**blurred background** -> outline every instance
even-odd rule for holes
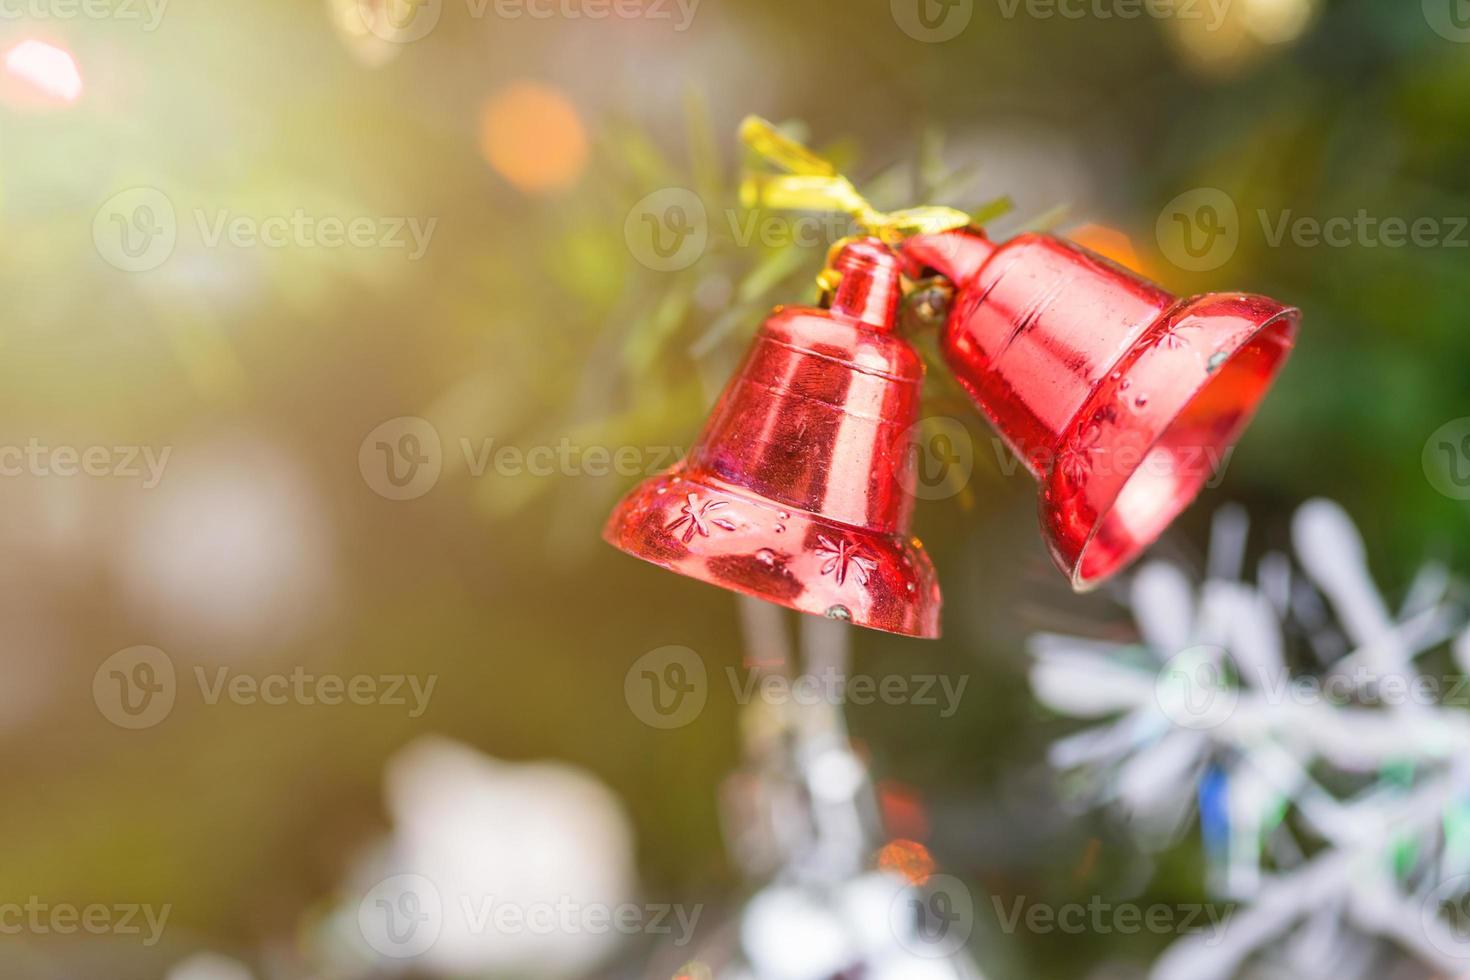
[[[953,708],[873,699],[821,717],[869,806],[850,874],[885,868],[916,886],[941,869],[974,899],[966,957],[988,977],[1145,977],[1173,932],[1005,926],[1012,904],[1228,902],[1207,881],[1205,843],[1188,827],[1150,850],[1105,806],[1072,806],[1048,749],[1078,725],[1032,694],[1027,637],[1055,631],[1125,643],[1136,635],[1127,583],[1079,598],[1052,567],[1035,528],[1036,488],[947,379],[930,371],[925,413],[960,426],[963,469],[916,513],[948,598],[938,643],[838,627],[841,639],[620,555],[598,539],[607,511],[633,484],[677,460],[770,306],[805,302],[841,222],[742,210],[738,121],[759,112],[835,159],[880,206],[987,206],[994,237],[1038,227],[1067,234],[1181,293],[1249,289],[1302,307],[1299,348],[1219,481],[1155,550],[1192,579],[1205,575],[1213,512],[1230,501],[1251,515],[1250,555],[1290,546],[1292,515],[1308,498],[1333,497],[1357,523],[1388,606],[1399,609],[1423,560],[1469,571],[1470,339],[1464,320],[1470,235],[1470,9],[1460,0],[1197,0],[1165,5],[1113,0],[904,0],[835,4],[765,0],[214,0],[18,0],[0,12],[0,187],[5,313],[0,341],[0,624],[0,961],[7,976],[230,980],[305,976],[930,977],[901,966],[864,972],[846,952],[791,965],[752,946],[811,949],[815,931],[762,940],[748,911],[797,859],[751,860],[740,848],[746,772],[771,720],[725,679],[755,677],[779,636],[797,651],[838,647],[851,675],[965,682]],[[636,903],[636,928],[550,932],[460,925],[460,892],[507,902]],[[671,728],[651,723],[635,692],[639,659],[672,646],[690,650],[708,677],[701,708]],[[431,949],[364,926],[374,907],[428,916],[404,874],[432,878],[443,902]],[[1389,938],[1373,948],[1383,975],[1451,975]],[[645,914],[656,905],[701,913],[678,948]],[[699,951],[710,942],[745,964],[725,966]]]

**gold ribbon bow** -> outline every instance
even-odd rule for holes
[[[773,124],[757,116],[749,116],[741,123],[740,136],[743,143],[762,159],[785,173],[748,172],[741,183],[741,201],[746,208],[766,207],[783,210],[803,210],[847,213],[864,232],[892,245],[911,235],[941,232],[970,225],[971,217],[963,211],[941,206],[924,206],[889,212],[877,211],[856,189],[850,180],[838,173],[833,164],[777,130]]]

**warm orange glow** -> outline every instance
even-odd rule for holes
[[[588,147],[584,125],[575,107],[555,88],[532,82],[518,82],[510,85],[491,97],[482,111],[480,136],[482,152],[494,170],[519,189],[533,194],[566,189],[578,180],[585,169]]]
[[[71,55],[60,47],[31,38],[9,49],[5,56],[5,71],[11,79],[24,83],[30,95],[52,102],[73,103],[81,96],[83,84],[77,65]]]
[[[1140,274],[1148,274],[1129,237],[1122,232],[1099,224],[1087,224],[1067,232],[1066,237],[1088,249]]]
[[[879,806],[885,831],[894,838],[925,839],[929,833],[929,821],[924,805],[918,794],[913,788],[891,780],[882,780],[878,785]]]
[[[917,885],[927,881],[935,869],[935,863],[929,851],[924,845],[912,840],[896,840],[885,845],[879,853],[878,866],[881,870],[893,872],[901,875],[910,882]]]

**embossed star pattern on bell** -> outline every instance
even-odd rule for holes
[[[899,246],[911,275],[932,269],[955,283],[956,292],[940,341],[947,365],[1015,453],[1042,484],[1041,523],[1052,557],[1078,590],[1089,589],[1125,567],[1148,547],[1194,498],[1227,457],[1290,352],[1300,312],[1265,297],[1231,293],[1181,299],[1104,258],[1055,236],[1028,233],[998,246],[974,228],[911,237]]]
[[[900,288],[899,260],[876,238],[847,243],[832,263],[839,280],[829,308],[779,307],[762,326],[747,359],[714,408],[703,433],[685,461],[636,487],[614,510],[603,533],[606,540],[629,554],[700,580],[796,609],[890,632],[925,637],[938,636],[940,595],[930,559],[908,531],[913,506],[911,428],[918,420],[923,366],[913,347],[893,333]]]

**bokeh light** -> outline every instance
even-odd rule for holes
[[[330,19],[351,56],[359,63],[368,68],[380,67],[394,60],[402,51],[404,46],[382,36],[370,28],[366,19],[365,0],[325,0]]]
[[[587,165],[588,141],[583,122],[575,106],[557,89],[539,83],[523,81],[511,84],[495,94],[486,102],[481,115],[481,150],[493,169],[514,186],[527,193],[543,193],[563,190],[577,183]]]
[[[1244,13],[1249,31],[1266,44],[1284,44],[1298,39],[1310,24],[1317,11],[1318,0],[1249,0],[1244,5]]]
[[[180,962],[171,968],[163,980],[254,980],[251,971],[243,964],[236,960],[215,953],[198,953]]]
[[[878,869],[901,875],[912,884],[923,884],[933,873],[936,867],[934,859],[927,848],[919,842],[899,839],[888,843],[880,850],[877,862]]]
[[[455,909],[474,908],[487,901],[531,912],[535,907],[569,905],[579,910],[600,906],[613,908],[636,899],[632,833],[619,801],[596,779],[573,766],[557,763],[508,763],[439,736],[424,736],[404,748],[389,761],[385,773],[385,793],[394,828],[386,868],[374,861],[360,869],[360,880],[373,881],[385,874],[417,874],[431,881],[446,904]],[[441,936],[422,958],[423,965],[446,977],[473,974],[579,976],[614,951],[621,937],[616,933],[561,928],[508,931],[475,928],[473,916],[446,915]]]
[[[5,71],[9,80],[19,84],[16,91],[7,93],[7,102],[13,105],[27,101],[26,96],[37,103],[66,104],[77,102],[83,91],[83,83],[80,71],[72,55],[62,47],[36,39],[28,39],[8,49],[4,57]]]
[[[1164,25],[1189,66],[1200,74],[1216,77],[1234,76],[1273,52],[1297,40],[1312,22],[1318,7],[1318,0],[1244,0],[1227,4],[1209,17],[1174,17],[1165,19]]]
[[[313,485],[298,463],[276,446],[252,437],[238,437],[178,450],[179,458],[159,462],[167,476],[151,494],[128,532],[125,546],[118,551],[119,576],[136,607],[171,635],[201,644],[201,655],[261,655],[327,614],[333,589],[332,559],[326,518]]]

